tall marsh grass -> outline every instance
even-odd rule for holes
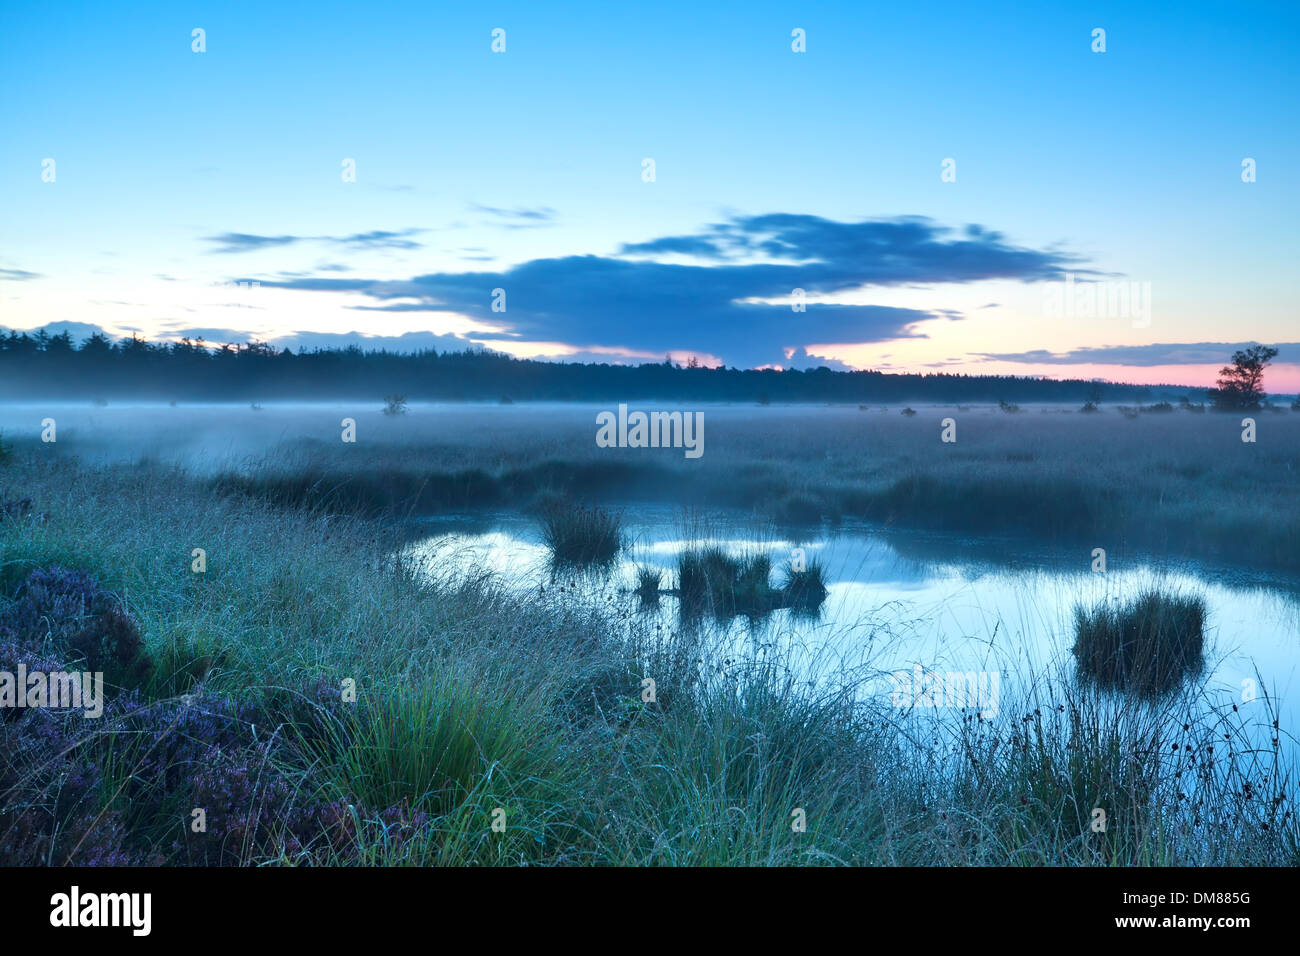
[[[540,518],[542,538],[558,564],[608,564],[615,559],[624,546],[620,520],[617,514],[593,505],[576,504],[560,499],[551,499],[543,505]]]
[[[1091,608],[1076,605],[1074,612],[1076,639],[1073,650],[1081,676],[1105,686],[1156,697],[1177,690],[1186,678],[1199,672],[1203,664],[1203,646],[1207,610],[1204,598],[1166,593],[1156,588],[1150,588],[1123,603],[1107,600]]]

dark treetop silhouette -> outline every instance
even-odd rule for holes
[[[1208,396],[1212,404],[1217,408],[1229,411],[1259,409],[1265,396],[1262,386],[1264,369],[1278,354],[1277,348],[1256,345],[1234,352],[1231,365],[1225,366],[1220,370],[1220,377],[1217,381],[1219,388],[1209,390]]]
[[[411,400],[491,401],[686,401],[895,403],[975,401],[1080,402],[1085,400],[1134,401],[1184,396],[1203,397],[1205,390],[1174,386],[1145,386],[1022,377],[951,374],[888,374],[877,371],[833,371],[828,368],[786,371],[682,366],[668,361],[638,365],[573,364],[517,359],[490,351],[393,353],[356,348],[291,352],[260,343],[211,346],[198,341],[152,342],[135,336],[115,343],[97,332],[78,347],[69,334],[10,332],[0,338],[0,400],[90,400],[116,398],[168,401],[209,401],[375,399],[397,393]]]

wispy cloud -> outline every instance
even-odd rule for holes
[[[553,224],[557,212],[549,207],[526,208],[520,207],[510,209],[479,204],[470,204],[471,209],[489,216],[500,226],[507,229],[536,228]]]
[[[6,269],[0,268],[0,281],[28,281],[41,278],[41,274],[19,269]]]
[[[1198,343],[1169,343],[1115,346],[1083,347],[1062,352],[1038,350],[1010,353],[974,353],[981,359],[1039,365],[1046,364],[1076,365],[1081,364],[1138,366],[1212,365],[1229,363],[1233,352],[1250,347],[1255,342],[1233,343],[1202,342]],[[1280,362],[1300,362],[1300,343],[1283,343],[1278,345]]]
[[[289,245],[303,241],[302,237],[289,235],[279,236],[266,236],[230,232],[219,235],[204,237],[204,241],[220,244],[217,248],[209,251],[217,253],[234,253],[254,251],[262,249]]]
[[[326,243],[357,250],[389,248],[404,249],[420,248],[423,244],[411,238],[428,230],[412,228],[398,231],[377,230],[343,236],[300,236],[290,235],[270,236],[230,232],[204,237],[204,241],[216,244],[217,248],[208,251],[214,253],[240,253],[310,242]]]

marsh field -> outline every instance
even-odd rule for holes
[[[103,671],[106,691],[101,717],[51,708],[6,711],[0,727],[0,862],[46,864],[1296,865],[1300,860],[1295,764],[1300,640],[1300,414],[1272,410],[1233,415],[1176,408],[939,406],[700,405],[702,450],[598,446],[596,416],[610,406],[415,404],[387,415],[377,403],[300,405],[0,405],[0,671]]]

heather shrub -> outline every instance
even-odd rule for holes
[[[376,813],[357,806],[354,800],[328,796],[309,772],[286,772],[277,765],[277,756],[271,743],[263,743],[232,752],[215,752],[195,776],[192,794],[194,806],[206,808],[205,828],[196,834],[190,826],[174,849],[193,865],[241,865],[260,860],[276,860],[293,863],[354,862],[364,845],[382,841],[391,849],[421,832],[428,825],[428,816],[401,803]]]
[[[265,742],[231,751],[211,747],[207,759],[195,771],[192,788],[193,806],[205,810],[205,827],[197,834],[189,825],[175,847],[191,865],[239,865],[266,856],[298,860],[318,845],[341,849],[355,841],[354,821],[348,805],[341,801],[311,801],[300,798],[299,789],[304,783],[276,769],[273,744]]]
[[[120,600],[85,573],[57,566],[33,570],[19,587],[15,598],[0,607],[0,624],[12,631],[19,642],[26,645],[47,647],[65,663],[81,662],[86,670],[104,672],[106,684],[138,687],[148,676],[151,666],[137,620],[121,604]]]
[[[101,809],[99,797],[104,781],[100,766],[88,759],[81,745],[88,737],[87,721],[80,715],[41,708],[7,712],[0,726],[0,866],[65,865],[122,865],[138,861],[125,846],[126,829],[117,813]],[[0,668],[9,668],[15,663],[12,644],[0,651]],[[56,669],[53,663],[30,654],[25,660],[28,666]]]

